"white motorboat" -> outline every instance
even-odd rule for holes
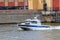
[[[41,24],[41,20],[37,19],[37,17],[34,17],[34,19],[26,19],[23,23],[19,23],[18,25],[19,29],[26,30],[46,30],[50,29],[50,26],[48,25],[43,25]]]

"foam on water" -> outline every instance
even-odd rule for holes
[[[54,28],[56,29],[60,29],[60,26],[55,26]]]

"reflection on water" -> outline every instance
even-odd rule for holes
[[[60,30],[47,30],[43,31],[45,30],[35,31],[19,31],[17,30],[18,26],[17,28],[16,24],[7,24],[9,25],[5,24],[1,24],[3,25],[0,25],[0,40],[60,40]],[[56,26],[60,24],[60,23],[52,23],[53,25],[51,26]],[[47,25],[51,25],[51,23],[46,23],[46,25],[49,24]],[[43,22],[43,24],[44,24],[44,23]]]

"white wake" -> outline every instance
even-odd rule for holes
[[[31,30],[52,30],[57,29],[55,30],[60,30],[60,26],[52,26],[49,28],[40,28],[36,29],[34,28]],[[18,28],[18,30],[23,30],[20,28]]]
[[[60,26],[55,26],[54,29],[60,29]]]

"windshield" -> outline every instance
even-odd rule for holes
[[[37,24],[37,21],[31,21],[31,23]]]

